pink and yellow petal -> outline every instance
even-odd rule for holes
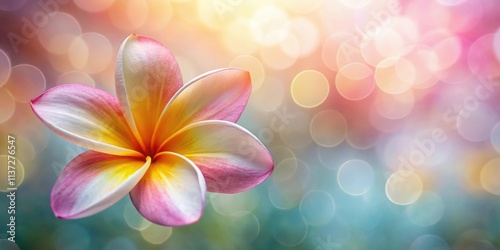
[[[200,76],[188,83],[179,90],[166,107],[156,126],[154,146],[159,147],[167,138],[178,130],[192,123],[205,120],[224,120],[232,122],[236,122],[241,115],[247,103],[251,90],[251,81],[249,73],[245,71],[237,69],[219,69]]]
[[[138,156],[142,155],[135,150],[140,148],[124,117],[116,98],[108,93],[98,89],[82,85],[74,84],[65,84],[50,89],[31,101],[31,106],[34,112],[41,120],[46,125],[56,134],[66,140],[79,146],[108,154]]]
[[[188,159],[175,153],[165,152],[156,156],[151,166],[143,178],[131,192],[130,195],[133,203],[138,210],[145,218],[154,223],[166,226],[179,226],[191,224],[199,220],[203,212],[205,199],[206,189],[205,181],[199,169]]]
[[[125,39],[120,48],[118,55],[116,69],[116,90],[119,101],[126,118],[136,136],[140,135],[143,148],[149,148],[149,141],[152,135],[157,121],[165,106],[171,98],[182,85],[182,77],[177,63],[173,55],[167,48],[157,41],[146,37],[138,36],[134,34]]]
[[[75,157],[64,169],[53,187],[51,195],[51,206],[56,217],[66,219],[74,219],[89,216],[99,212],[109,207],[125,196],[137,184],[147,171],[150,164],[150,159],[142,160],[140,158],[115,156],[92,151],[87,151]]]
[[[225,121],[202,121],[188,126],[181,130],[169,139],[165,145],[164,150],[175,152],[183,155],[193,161],[203,174],[206,181],[208,192],[231,193],[235,193],[247,190],[263,182],[272,172],[274,164],[270,154],[262,143],[248,131],[236,124]]]

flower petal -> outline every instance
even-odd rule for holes
[[[166,150],[181,154],[193,161],[202,172],[207,184],[207,188],[208,192],[230,193],[242,192],[251,188],[261,183],[271,174],[274,165],[271,156],[263,144],[254,136],[239,125],[225,121],[213,121],[204,121],[192,124],[184,128],[169,139],[165,146]]]
[[[246,105],[251,92],[251,82],[249,73],[245,71],[237,69],[219,69],[200,76],[183,86],[175,95],[167,105],[155,128],[154,147],[157,148],[171,135],[180,129],[192,123],[204,120],[224,120],[234,122],[238,120]]]
[[[119,101],[126,118],[135,135],[142,138],[141,144],[146,151],[149,147],[151,138],[158,118],[167,103],[176,92],[182,85],[182,77],[177,63],[171,52],[162,44],[152,39],[133,34],[126,39],[121,46],[118,55],[116,69],[116,90]]]
[[[64,169],[53,187],[51,195],[51,206],[57,218],[70,219],[80,218],[92,215],[105,209],[115,203],[127,194],[136,185],[146,172],[150,164],[150,158],[148,157],[146,162],[140,158],[130,157],[115,156],[92,151],[87,151],[75,157]]]
[[[199,169],[188,159],[180,155],[169,152],[164,152],[156,156],[151,166],[143,178],[131,192],[130,195],[133,203],[140,213],[147,219],[157,224],[168,226],[178,226],[191,224],[199,220],[203,212],[205,199],[206,187],[204,179]]]
[[[74,84],[65,84],[50,89],[31,101],[31,106],[33,110],[43,123],[49,127],[55,134],[77,145],[97,151],[115,155],[122,155],[139,156],[143,154],[135,151],[139,146],[126,121],[121,111],[120,107],[116,98],[108,93],[98,89],[82,85]]]

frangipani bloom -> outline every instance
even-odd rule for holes
[[[72,160],[63,170],[53,188],[51,195],[51,205],[56,217],[70,219],[89,216],[107,208],[129,193],[133,204],[145,218],[155,223],[167,226],[177,226],[190,224],[198,221],[203,212],[206,192],[233,193],[245,191],[264,181],[273,170],[273,161],[267,150],[255,136],[235,123],[239,118],[245,107],[251,91],[251,82],[248,72],[236,69],[221,69],[206,73],[183,85],[179,68],[174,57],[167,48],[157,41],[133,34],[126,39],[120,47],[116,67],[116,97],[101,90],[81,85],[70,84],[54,87],[31,101],[32,108],[43,123],[59,136],[75,144],[90,149]]]

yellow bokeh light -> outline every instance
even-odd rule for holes
[[[222,32],[222,37],[225,47],[230,51],[234,53],[239,55],[244,54],[251,54],[258,50],[257,43],[252,36],[248,21],[247,21],[242,18],[239,18],[225,26]]]
[[[292,28],[292,32],[297,40],[298,44],[298,53],[300,57],[310,56],[317,48],[320,44],[319,43],[319,30],[315,23],[305,18],[296,18],[291,21]]]
[[[498,178],[500,175],[500,158],[496,158],[496,159],[491,160],[486,164],[483,167],[480,173],[480,178],[481,186],[487,191],[492,194],[500,196],[500,181],[499,183]]]
[[[252,56],[248,55],[242,55],[235,58],[230,62],[229,66],[232,67],[237,68],[248,71],[250,73],[252,81],[252,90],[254,91],[260,87],[264,81],[265,75],[265,71],[264,67],[260,61],[256,58]]]
[[[375,77],[377,85],[381,90],[389,94],[400,94],[408,90],[412,87],[415,82],[416,76],[416,71],[414,65],[409,61],[403,58],[388,58],[379,63],[376,68],[375,73]]]
[[[398,205],[408,205],[413,203],[418,200],[423,190],[423,184],[421,179],[416,173],[408,171],[399,170],[393,173],[388,179],[385,187],[386,195],[391,202]]]
[[[112,5],[107,12],[114,26],[124,31],[128,31],[132,32],[135,31],[145,24],[147,20],[149,12],[149,8],[147,2],[139,0],[131,0],[127,1],[115,1],[113,5]]]
[[[287,14],[282,10],[276,7],[272,6],[268,6],[259,9],[255,12],[250,22],[250,27],[253,35],[256,41],[263,45],[269,46],[278,44],[285,41],[290,31],[291,27],[290,21]]]
[[[152,224],[152,223],[147,220],[140,214],[132,203],[127,203],[124,208],[124,218],[128,226],[136,230],[143,230],[147,227]]]
[[[172,233],[172,228],[170,227],[166,227],[150,223],[145,229],[144,229],[140,231],[143,238],[149,243],[158,245],[163,243],[167,240],[168,240]]]
[[[325,101],[329,93],[329,86],[327,78],[321,73],[317,71],[311,70],[305,70],[296,75],[292,82],[291,87],[291,91],[292,97],[297,104],[303,107],[310,108],[315,107],[319,105]]]

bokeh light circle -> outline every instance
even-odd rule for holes
[[[397,205],[408,205],[413,203],[418,200],[423,190],[423,185],[422,181],[418,175],[414,172],[398,170],[390,175],[390,176],[387,180],[385,189],[387,198],[393,203]]]
[[[299,53],[298,48],[298,41],[293,36],[289,36],[290,39],[287,39],[285,42],[278,45],[261,46],[259,51],[260,57],[265,65],[272,69],[278,70],[282,70],[286,69],[290,67],[297,61]]]
[[[398,94],[389,94],[382,92],[377,93],[374,103],[376,109],[379,114],[384,117],[390,119],[400,119],[405,117],[413,110],[415,103],[415,98],[413,92],[411,90]]]
[[[125,31],[134,31],[143,26],[146,22],[150,13],[150,7],[148,6],[148,2],[139,0],[131,0],[127,1],[114,1],[113,5],[106,12],[109,16],[113,25],[118,28]],[[160,2],[166,2],[165,0]]]
[[[340,68],[336,76],[335,85],[339,93],[345,98],[349,100],[360,100],[366,98],[373,91],[375,87],[374,74],[372,70],[364,64],[355,62]]]
[[[173,231],[171,227],[167,227],[158,225],[152,223],[147,226],[147,227],[140,231],[142,237],[148,242],[152,244],[158,245],[163,243],[169,239]]]
[[[434,76],[434,72],[437,67],[438,58],[436,53],[429,47],[424,45],[411,45],[405,49],[405,53],[402,57],[413,63],[415,71],[415,81],[412,88],[421,89],[425,89],[433,86],[437,83],[438,79]]]
[[[274,181],[284,181],[289,179],[292,178],[297,170],[297,159],[293,158],[288,158],[278,163],[273,171],[273,173],[272,177]]]
[[[260,87],[263,83],[265,78],[266,73],[264,67],[260,61],[256,58],[252,56],[248,55],[242,55],[235,58],[230,62],[229,66],[232,67],[248,71],[250,74],[252,82],[252,90],[254,91]]]
[[[233,229],[239,231],[243,234],[241,239],[245,242],[249,243],[255,240],[258,236],[260,232],[260,224],[259,220],[256,215],[250,212],[246,211],[239,211],[231,214],[230,221]]]
[[[347,131],[347,124],[346,120],[342,114],[337,111],[333,110],[323,110],[315,115],[311,121],[310,130],[311,136],[315,142],[319,145],[326,147],[332,147],[336,146],[341,143],[344,139]]]
[[[499,183],[498,178],[500,175],[500,158],[495,158],[486,163],[482,168],[480,174],[480,181],[483,188],[490,193],[496,195],[500,196],[500,181]]]
[[[286,146],[295,149],[299,149],[304,148],[309,145],[312,141],[311,134],[309,133],[309,129],[311,118],[307,113],[297,112],[297,113],[290,111],[286,112],[291,115],[289,117],[294,117],[287,120],[283,120],[277,127],[281,139]],[[276,115],[275,119],[279,119]]]
[[[251,211],[258,206],[258,198],[254,191],[250,191],[242,193],[235,194],[231,194],[214,193],[210,195],[210,202],[212,206],[216,212],[222,215],[230,215],[236,212],[245,211]]]
[[[291,21],[291,33],[295,34],[298,44],[298,51],[299,57],[305,57],[310,55],[316,50],[319,45],[319,34],[320,32],[314,22],[308,19],[304,18],[296,18]]]
[[[286,39],[291,27],[290,21],[287,14],[282,10],[276,7],[272,6],[265,6],[267,7],[260,8],[255,12],[250,21],[250,27],[252,34],[256,41],[260,44],[269,46],[272,45],[276,45],[282,42]]]
[[[14,114],[16,106],[16,102],[15,101],[9,92],[4,88],[0,88],[0,107],[2,107],[0,110],[0,123],[2,123],[8,121]]]
[[[113,4],[115,0],[73,0],[76,6],[85,11],[92,12],[99,12],[103,11],[107,9]]]
[[[248,103],[260,111],[269,112],[279,110],[279,108],[283,103],[284,98],[287,93],[286,86],[277,78],[271,77],[267,77],[266,81],[256,90],[252,94]]]
[[[494,34],[488,34],[479,38],[470,46],[468,54],[468,64],[471,71],[478,76],[484,78],[488,79],[493,78],[500,76],[500,60],[495,56],[494,47]]]
[[[312,70],[305,70],[296,75],[291,84],[291,94],[295,102],[299,105],[303,107],[310,108],[315,107],[319,105],[325,101],[329,93],[329,84],[327,78],[320,72]]]
[[[296,246],[305,240],[308,232],[308,225],[300,215],[297,210],[290,210],[286,212],[282,212],[278,213],[273,216],[273,221],[272,232],[275,240],[282,245],[286,247],[291,247]]]
[[[308,165],[304,161],[297,159],[287,159],[278,165],[277,176],[272,178],[272,184],[268,186],[268,191],[269,199],[273,206],[279,209],[290,209],[298,206],[302,198],[309,190],[311,171]],[[287,171],[294,173],[290,176]]]
[[[442,238],[438,236],[434,235],[426,234],[428,235],[422,235],[413,241],[411,245],[409,250],[427,250],[431,249],[440,250],[448,250],[450,249],[446,241]]]
[[[113,60],[114,52],[110,41],[104,36],[98,33],[85,33],[73,40],[70,46],[68,56],[71,63],[74,68],[91,74],[102,72],[110,65]]]
[[[332,34],[323,42],[322,49],[322,59],[324,64],[330,69],[334,71],[339,71],[339,66],[337,63],[337,57],[339,53],[346,53],[340,50],[342,44],[347,41],[355,37],[351,33],[345,32],[337,32]]]
[[[84,72],[78,71],[69,71],[58,76],[57,80],[57,84],[59,85],[64,84],[80,84],[92,87],[95,87],[95,82],[91,76]]]
[[[396,57],[400,56],[403,52],[405,47],[404,41],[402,37],[398,32],[391,28],[387,27],[381,34],[376,36],[372,38],[364,37],[368,40],[363,43],[368,45],[360,47],[362,55],[366,62],[372,66],[376,66],[382,61],[387,58]]]
[[[333,217],[335,213],[335,202],[333,197],[329,194],[323,191],[315,190],[306,194],[302,199],[300,203],[300,212],[302,216],[307,223],[312,226],[318,226],[323,225],[329,222]]]
[[[500,122],[497,122],[491,130],[490,139],[491,144],[494,149],[499,153],[500,153]]]
[[[462,105],[463,107],[458,114],[456,121],[456,126],[457,130],[462,137],[467,140],[473,142],[477,142],[484,141],[490,138],[491,131],[495,125],[498,121],[498,116],[496,112],[488,105],[480,101],[479,101],[477,97],[473,95],[470,95],[465,97]]]
[[[387,93],[392,94],[399,94],[403,93],[407,91],[412,87],[415,82],[416,76],[416,71],[414,65],[409,61],[403,58],[387,58],[379,63],[376,68],[375,73],[375,77],[378,88]]]
[[[226,26],[225,27],[222,33],[222,36],[225,47],[230,51],[238,55],[245,54],[251,54],[255,52],[258,48],[257,43],[252,35],[248,22],[242,18],[238,18]]]
[[[7,239],[0,239],[0,249],[9,250],[18,250],[20,249],[18,245],[14,242],[11,241]]]
[[[5,86],[14,99],[15,100],[22,103],[27,103],[32,99],[38,96],[45,90],[46,86],[46,80],[44,75],[41,70],[34,66],[29,64],[22,64],[12,67],[11,74],[7,84]]]
[[[444,70],[448,68],[454,64],[459,60],[462,53],[462,44],[459,38],[455,36],[448,36],[450,37],[445,37],[441,40],[434,44],[432,47],[433,52],[436,53],[437,63],[436,61],[435,68],[437,71]]]
[[[444,204],[440,196],[435,193],[427,191],[423,191],[419,199],[415,202],[411,204],[406,207],[406,214],[410,221],[416,225],[424,227],[430,226],[436,224],[443,216],[445,209]]]
[[[8,56],[4,51],[0,49],[0,87],[2,87],[7,81],[10,75],[11,71],[11,64],[10,60]]]
[[[499,62],[500,60],[500,28],[497,28],[497,29],[494,35],[494,42],[493,40],[494,52],[496,57]]]
[[[125,221],[129,227],[134,229],[137,230],[143,230],[152,223],[150,222],[143,217],[137,210],[134,205],[130,202],[125,205],[124,210],[124,214],[123,214]]]
[[[353,35],[352,37],[341,44],[340,45],[336,54],[336,64],[339,69],[343,67],[353,63],[357,63],[366,64],[366,61],[361,52],[361,47],[364,46],[359,40],[363,38]]]
[[[357,196],[362,195],[368,192],[373,185],[375,177],[374,171],[371,165],[365,161],[357,159],[353,159],[346,162],[342,165],[338,171],[337,177],[337,181],[341,189],[346,193],[350,195]]]
[[[70,46],[73,40],[77,37],[81,35],[81,28],[80,24],[76,18],[71,15],[67,13],[61,12],[54,12],[46,25],[42,26],[38,31],[38,39],[41,45],[49,52],[58,55],[63,55],[67,53]]]

